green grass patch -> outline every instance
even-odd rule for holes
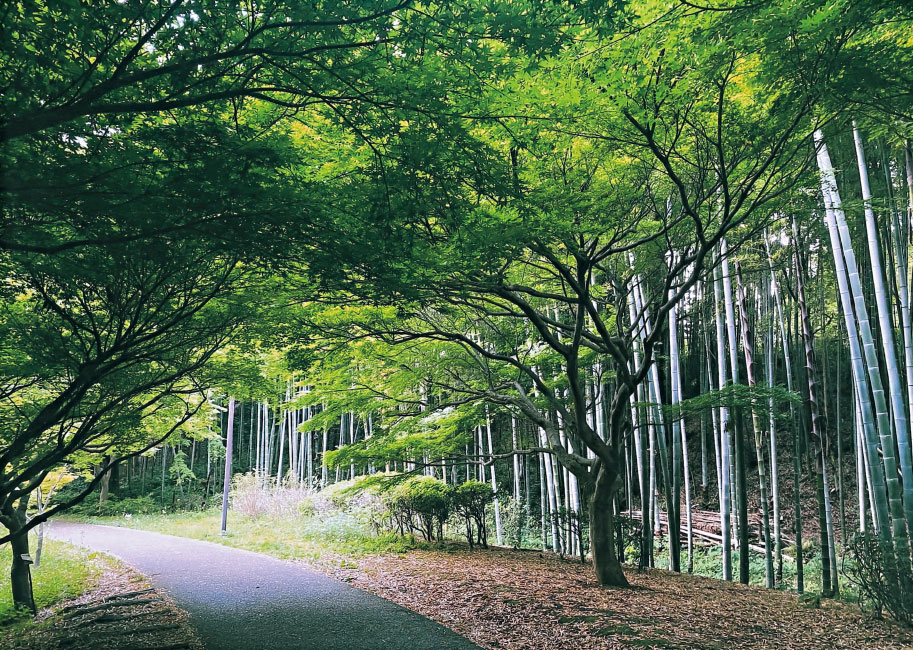
[[[32,575],[34,594],[36,605],[39,609],[53,605],[61,601],[78,596],[93,587],[103,570],[111,561],[88,550],[50,539],[45,538],[39,567],[32,567]],[[4,545],[0,550],[0,626],[7,626],[28,614],[14,610],[13,605],[9,573],[12,560],[12,553],[9,545]],[[35,544],[33,535],[31,545],[33,557]]]
[[[401,537],[391,533],[375,535],[368,524],[363,521],[357,511],[333,511],[322,515],[306,514],[285,518],[265,516],[250,518],[230,512],[226,535],[220,535],[220,512],[216,510],[200,512],[188,512],[163,515],[133,515],[132,519],[95,517],[86,520],[91,523],[128,527],[212,542],[265,554],[282,559],[302,559],[317,561],[328,555],[361,555],[390,552],[403,553],[417,549],[439,547],[417,540],[412,536]]]
[[[693,561],[694,565],[693,574],[723,580],[721,547],[698,547],[694,549]],[[808,545],[805,551],[804,574],[804,589],[806,593],[815,594],[820,593],[822,569],[820,556],[812,545]],[[749,557],[749,585],[762,587],[766,585],[765,571],[765,560],[762,554],[752,552]],[[798,585],[795,560],[784,551],[783,580],[776,588],[795,591]],[[836,598],[846,602],[858,602],[859,595],[856,587],[840,572],[840,592]],[[664,569],[668,567],[668,552],[664,545],[658,544],[655,556],[655,567]],[[732,555],[733,581],[739,581],[739,552],[733,548]],[[682,571],[686,571],[687,551],[683,548],[681,557]],[[842,564],[842,559],[838,559],[838,567]]]
[[[629,646],[647,648],[664,648],[675,647],[672,643],[665,639],[647,639],[622,640],[622,643]]]
[[[620,624],[604,627],[596,630],[594,634],[601,637],[626,636],[637,634],[633,628],[626,624]]]

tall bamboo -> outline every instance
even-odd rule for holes
[[[782,580],[782,538],[779,507],[778,465],[776,439],[775,405],[772,394],[768,399],[768,421],[771,478],[772,514],[776,571],[775,582],[779,584]],[[769,388],[774,387],[774,338],[773,319],[769,317],[767,334],[765,340],[766,362],[766,380]],[[767,308],[768,316],[772,316]],[[769,300],[764,303],[769,304]]]
[[[824,438],[825,426],[820,413],[817,386],[817,365],[815,359],[813,335],[805,294],[805,281],[806,271],[800,248],[796,225],[793,220],[794,249],[796,265],[796,289],[804,348],[809,399],[808,403],[811,417],[811,435],[817,446],[817,462],[814,464],[819,515],[819,526],[821,545],[822,571],[822,595],[829,597],[833,595],[832,576],[830,570],[830,544],[827,525],[827,504],[825,496],[824,473],[826,469],[824,447]]]
[[[850,278],[855,277],[854,290],[859,285],[854,256],[847,231],[844,239],[837,220],[835,207],[832,198],[832,188],[836,187],[833,170],[821,132],[816,130],[815,139],[818,150],[818,163],[821,174],[822,195],[825,203],[825,219],[830,239],[851,356],[851,366],[857,387],[867,455],[868,472],[872,487],[876,525],[888,570],[899,568],[897,562],[909,564],[909,544],[891,436],[889,417],[887,412],[879,373],[869,365],[869,375],[864,368],[863,351],[874,353],[874,346],[868,326],[867,314],[860,290],[850,293]],[[857,329],[855,306],[861,322]],[[870,377],[874,388],[871,394],[869,384]],[[878,427],[876,431],[876,410],[877,406]],[[878,461],[883,450],[883,463]]]
[[[736,475],[737,533],[739,549],[739,580],[744,584],[748,584],[750,568],[749,559],[747,496],[747,465],[745,461],[744,430],[741,408],[736,406],[733,416],[733,444]],[[720,245],[722,260],[722,278],[725,308],[727,336],[732,381],[734,385],[740,384],[736,331],[736,322],[729,265],[727,240],[723,238]]]
[[[720,508],[723,561],[723,572],[724,580],[732,580],[731,552],[730,471],[730,462],[729,439],[727,432],[728,410],[722,403],[719,410],[720,470]],[[724,342],[723,321],[720,314],[721,288],[721,270],[718,264],[714,286],[714,293],[716,309],[716,332],[717,354],[718,387],[721,391],[727,382],[726,369],[726,350]]]
[[[758,463],[759,485],[762,514],[762,525],[765,547],[766,586],[771,589],[774,585],[773,546],[771,537],[767,482],[767,465],[764,455],[765,447],[761,437],[761,429],[756,402],[752,397],[751,404],[751,411],[754,434],[755,449]],[[748,320],[744,315],[748,314],[747,307],[746,293],[740,266],[736,263],[736,269],[738,288],[739,309],[743,316],[741,320],[741,333],[743,350],[746,366],[746,379],[750,388],[755,389],[754,355],[752,339],[749,329]]]
[[[890,393],[890,402],[894,423],[902,477],[913,477],[913,463],[905,402],[905,396],[896,359],[893,328],[891,322],[890,307],[888,303],[889,295],[885,283],[871,194],[861,135],[854,121],[853,126],[854,140],[864,206],[864,210],[867,238],[882,347]],[[902,483],[904,512],[908,530],[913,530],[913,480],[907,480]],[[836,185],[831,186],[832,202],[839,200],[835,195]]]
[[[692,512],[686,431],[683,418],[679,409],[673,422],[673,443],[676,450],[674,454],[677,471],[679,459],[682,464],[684,483],[687,545],[688,559],[687,569],[689,573],[693,572],[693,543]],[[680,363],[680,355],[678,339],[678,319],[677,310],[674,306],[669,313],[670,360],[671,370],[671,401],[674,406],[678,406],[681,402],[682,397]],[[673,491],[677,497],[679,493],[678,488],[679,483],[677,480]]]

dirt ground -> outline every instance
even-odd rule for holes
[[[801,603],[795,594],[658,570],[626,570],[631,589],[608,589],[597,586],[590,566],[536,552],[495,549],[487,551],[414,551],[407,554],[350,558],[332,573],[353,585],[385,597],[440,622],[487,649],[599,648],[780,649],[860,649],[913,648],[913,632],[891,621],[873,620],[851,605],[826,601],[818,607]]]

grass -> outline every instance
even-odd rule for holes
[[[80,595],[92,587],[111,560],[82,548],[45,538],[39,567],[32,567],[32,576],[35,602],[39,609],[51,606],[59,602]],[[16,610],[13,606],[9,573],[13,554],[8,544],[0,549],[0,626],[7,626],[23,618],[28,618],[28,613]],[[31,545],[33,557],[35,544],[33,540]]]
[[[92,522],[138,528],[209,541],[266,554],[283,559],[303,559],[315,563],[342,563],[345,557],[388,552],[403,552],[432,546],[410,536],[403,538],[391,533],[376,535],[370,521],[378,519],[379,500],[363,493],[349,493],[352,482],[338,483],[316,494],[285,487],[264,489],[254,475],[240,475],[234,480],[227,536],[219,535],[220,512],[214,509],[202,512],[185,511],[171,514],[143,513],[143,509],[132,510],[132,518],[106,517],[89,518]],[[694,574],[722,580],[722,548],[697,546],[694,553]],[[505,521],[505,541],[514,539],[518,532],[516,528],[522,524],[524,547],[536,546],[536,523],[521,511],[519,517],[508,516]],[[805,591],[814,593],[820,590],[821,567],[819,555],[806,548]],[[765,585],[765,564],[762,555],[752,553],[749,558],[750,568],[749,584],[759,586]],[[784,551],[783,578],[779,589],[796,590],[795,562]],[[858,602],[858,592],[841,574],[840,600]],[[665,568],[668,564],[668,550],[661,539],[656,539],[655,567]],[[738,552],[733,550],[733,572],[738,572]],[[433,547],[438,550],[452,550],[453,543]],[[686,551],[682,548],[682,564],[685,569]]]
[[[722,549],[718,547],[703,547],[699,546],[694,548],[694,574],[722,580]],[[806,559],[803,565],[804,571],[804,591],[808,594],[821,594],[821,554],[811,552],[810,547],[806,551]],[[751,552],[749,568],[749,584],[753,586],[764,587],[766,583],[765,576],[765,563],[763,555]],[[842,563],[841,557],[838,561],[838,574],[840,590],[836,598],[844,602],[859,603],[858,589],[839,569]],[[796,562],[784,554],[783,571],[783,579],[777,588],[796,592],[797,586]],[[660,568],[668,568],[668,552],[664,545],[658,543],[655,558],[655,567]],[[738,581],[739,552],[733,548],[732,554],[733,580]],[[682,548],[682,572],[686,571],[687,551]]]
[[[229,513],[228,533],[220,536],[220,513],[217,509],[199,512],[188,512],[163,515],[133,515],[131,519],[99,517],[87,519],[91,523],[128,527],[212,542],[265,554],[282,559],[303,559],[315,562],[324,560],[329,556],[354,556],[385,552],[406,552],[413,549],[432,547],[411,537],[402,538],[393,534],[374,535],[369,525],[361,521],[355,512],[335,511],[323,515],[307,514],[286,518],[266,517],[249,518],[235,513]]]

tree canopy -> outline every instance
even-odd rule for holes
[[[324,464],[369,470],[400,462],[405,473],[426,473],[429,500],[459,462],[489,472],[498,512],[496,465],[538,457],[538,479],[565,486],[564,507],[585,523],[599,583],[625,585],[617,517],[638,499],[642,520],[640,563],[652,562],[651,518],[665,502],[672,569],[680,570],[682,489],[690,530],[689,433],[696,418],[715,431],[724,575],[730,579],[730,523],[738,532],[742,580],[748,573],[747,465],[760,474],[770,585],[773,565],[767,484],[776,492],[776,402],[798,413],[779,427],[796,430],[794,456],[819,453],[822,514],[830,443],[817,411],[815,338],[859,331],[860,346],[850,346],[860,413],[867,413],[869,481],[889,574],[905,589],[913,582],[909,548],[888,541],[913,523],[913,491],[899,478],[911,470],[902,408],[913,408],[913,352],[905,355],[905,383],[889,348],[875,352],[876,339],[910,342],[908,250],[913,195],[908,139],[913,129],[911,7],[899,0],[782,0],[762,3],[668,0],[441,2],[327,0],[311,2],[185,0],[87,2],[12,1],[1,12],[4,30],[0,69],[0,210],[0,522],[20,545],[29,529],[82,499],[112,466],[173,438],[213,407],[212,393],[258,401],[264,429],[277,428],[280,482],[285,436],[299,479],[298,435],[311,463],[314,437],[322,434]],[[104,457],[103,471],[75,498],[37,516],[27,516],[30,495],[53,470]],[[894,306],[879,304],[879,335],[871,337],[863,281],[881,295],[879,237],[892,241]],[[856,196],[866,220],[876,204],[885,221],[860,274],[851,244],[865,226],[845,222]],[[878,143],[878,199],[844,172],[863,159],[859,126]],[[821,323],[811,323],[805,285],[813,276],[822,297],[846,274],[839,314],[836,298],[821,298]],[[892,415],[882,403],[880,353],[890,380]],[[426,515],[425,536],[441,535],[445,512]],[[463,506],[471,543],[471,519],[484,530],[483,514]],[[14,563],[14,592],[23,599],[22,567]],[[778,276],[789,290],[784,320]],[[337,449],[327,449],[327,431],[336,427]],[[264,447],[262,465],[269,474],[274,459]],[[282,406],[270,421],[267,398]]]

